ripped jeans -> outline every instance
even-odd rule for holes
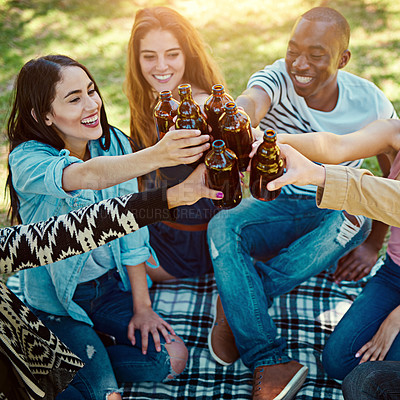
[[[51,315],[35,309],[33,311],[45,324],[51,330],[76,354],[81,358],[85,365],[77,374],[67,389],[56,397],[57,400],[105,400],[108,393],[119,392],[118,385],[124,382],[152,381],[159,382],[164,381],[171,372],[170,356],[163,344],[161,352],[156,351],[153,339],[150,334],[147,354],[143,355],[141,349],[142,344],[140,331],[135,331],[136,345],[132,346],[127,337],[127,328],[133,314],[132,299],[131,293],[120,290],[118,273],[113,269],[97,279],[78,285],[73,298],[87,313],[94,324],[94,328],[86,324],[68,317]],[[97,335],[94,329],[99,331],[115,337],[117,345],[105,347]],[[161,344],[165,343],[164,337],[160,334]]]
[[[291,361],[285,352],[286,344],[284,338],[277,336],[277,329],[267,310],[273,298],[289,291],[309,278],[334,265],[343,256],[364,241],[370,231],[371,221],[361,216],[362,228],[354,226],[341,212],[317,208],[315,198],[310,196],[288,196],[282,193],[275,201],[264,202],[251,198],[246,198],[234,209],[219,212],[209,223],[208,232],[208,240],[218,289],[226,316],[234,335],[243,363],[252,370],[261,365],[271,365]]]

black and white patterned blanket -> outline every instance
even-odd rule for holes
[[[189,360],[185,371],[175,380],[165,383],[145,383],[125,385],[123,400],[166,399],[182,400],[187,399],[206,400],[235,399],[246,400],[251,398],[252,372],[239,360],[227,368],[215,363],[209,353],[207,345],[207,336],[213,322],[212,307],[217,295],[217,287],[212,273],[199,278],[178,280],[154,285],[151,292],[154,297],[153,308],[172,325],[177,333],[185,342],[189,350]],[[340,286],[336,285],[328,273],[322,273],[299,286],[289,293],[275,299],[269,311],[273,317],[280,334],[287,338],[289,356],[308,366],[309,372],[306,382],[296,396],[296,400],[326,399],[333,400],[343,399],[339,383],[327,377],[321,365],[321,355],[324,344],[329,335],[360,290],[365,281],[358,283],[349,283]]]

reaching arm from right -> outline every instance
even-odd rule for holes
[[[339,210],[344,210],[354,215],[361,215],[384,222],[389,225],[400,227],[400,181],[373,176],[370,171],[363,169],[356,169],[338,165],[317,165],[309,160],[289,145],[281,144],[280,149],[286,164],[287,172],[280,177],[268,183],[268,190],[275,190],[287,184],[305,185],[312,184],[319,186],[317,193],[317,207]]]
[[[387,154],[393,157],[400,148],[400,120],[392,119],[387,120],[378,120],[371,123],[359,130],[345,135],[339,135],[327,132],[316,132],[301,134],[278,134],[278,144],[284,143],[290,145],[310,160],[321,163],[328,164],[338,164],[342,162],[371,157],[383,153]]]

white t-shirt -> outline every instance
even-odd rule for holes
[[[253,74],[249,80],[248,87],[258,86],[265,90],[271,99],[271,107],[259,125],[262,130],[272,129],[278,133],[289,133],[293,134],[317,131],[326,131],[338,134],[346,134],[362,128],[369,123],[378,119],[398,118],[393,106],[383,93],[375,84],[357,76],[341,70],[338,71],[337,79],[339,90],[339,95],[336,107],[331,112],[325,112],[312,109],[307,106],[305,99],[296,93],[291,80],[287,72],[284,59],[280,59]],[[311,185],[301,187],[289,184],[282,189],[286,194],[296,194],[315,195],[316,187]],[[363,160],[342,163],[352,167],[360,167]]]

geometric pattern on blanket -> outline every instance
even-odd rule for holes
[[[252,372],[239,360],[229,366],[221,366],[212,359],[207,346],[207,337],[213,321],[211,311],[217,295],[217,289],[213,274],[207,274],[201,277],[176,280],[154,285],[151,289],[154,310],[172,325],[177,334],[184,340],[189,350],[189,359],[186,369],[177,379],[164,383],[145,382],[132,384],[125,384],[123,396],[124,400],[167,399],[183,400],[188,399],[202,399],[206,400],[235,399],[246,400],[251,399],[252,381]],[[278,329],[279,334],[286,338],[290,357],[309,367],[307,379],[295,399],[300,400],[322,399],[337,400],[343,399],[340,384],[336,381],[328,378],[322,367],[321,360],[322,349],[330,333],[361,290],[366,281],[347,283],[337,286],[329,273],[323,272],[300,285],[290,292],[275,299],[269,311]]]

